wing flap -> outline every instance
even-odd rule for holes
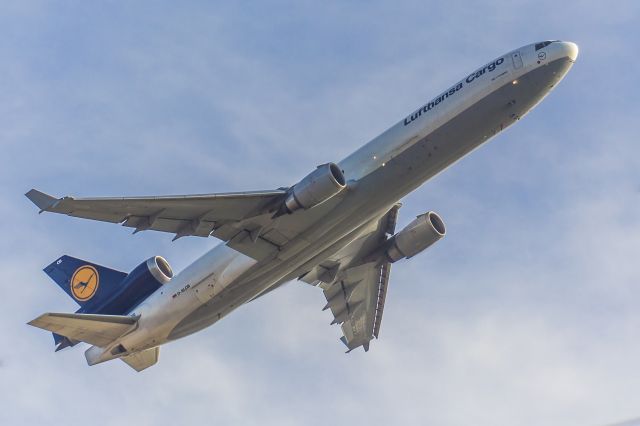
[[[79,314],[57,313],[45,313],[27,324],[59,334],[73,340],[81,341],[101,347],[105,347],[123,335],[136,327],[137,317],[113,315]]]
[[[375,315],[373,335],[377,339],[379,335],[386,298],[390,274],[391,268],[391,263],[385,261],[381,266],[380,279],[377,298]]]
[[[374,328],[379,289],[379,279],[382,267],[376,262],[370,262],[344,271],[339,274],[339,278],[328,287],[324,292],[327,303],[334,317],[333,323],[341,324],[341,328],[345,338],[343,341],[350,351],[366,344],[374,337]]]

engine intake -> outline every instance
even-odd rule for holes
[[[173,272],[168,262],[163,257],[159,256],[154,256],[146,261],[146,266],[151,274],[156,280],[162,284],[165,284],[170,281],[173,276]]]
[[[334,163],[328,163],[319,166],[311,173],[294,186],[290,191],[284,202],[283,208],[286,213],[291,214],[297,210],[301,209],[306,210],[316,206],[328,200],[342,191],[346,186],[345,178],[339,167]]]
[[[392,238],[389,247],[385,253],[388,259],[392,263],[404,258],[411,258],[426,249],[445,236],[446,230],[444,223],[440,216],[431,211],[419,216],[415,219]]]
[[[167,261],[162,256],[154,256],[145,261],[140,264],[124,277],[121,282],[117,283],[113,295],[111,296],[99,306],[86,305],[78,312],[83,313],[93,313],[117,315],[125,315],[129,313],[131,309],[139,304],[163,285],[168,283],[173,276],[173,272]]]

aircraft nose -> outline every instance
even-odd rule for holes
[[[579,50],[578,45],[572,42],[562,42],[558,43],[561,56],[564,57],[568,57],[571,61],[575,61],[578,55]]]

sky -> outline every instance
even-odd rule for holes
[[[314,425],[637,425],[640,408],[640,148],[638,144],[640,5],[637,1],[373,1],[173,2],[4,1],[0,6],[0,183],[2,297],[0,301],[0,424],[41,425],[173,425],[177,424]],[[447,224],[447,237],[421,256],[394,265],[380,337],[366,354],[361,349],[346,355],[319,289],[296,281],[241,308],[211,328],[161,348],[159,364],[139,374],[118,361],[87,367],[81,346],[54,354],[51,335],[25,324],[44,312],[72,312],[76,306],[41,270],[64,253],[128,272],[153,254],[165,256],[177,272],[219,242],[211,238],[183,238],[171,243],[171,235],[149,232],[133,235],[124,227],[38,212],[22,194],[34,187],[57,196],[163,195],[269,189],[291,185],[322,163],[343,158],[480,65],[518,46],[549,39],[573,40],[581,46],[578,61],[562,83],[524,119],[402,200],[399,227],[426,210],[436,210]]]

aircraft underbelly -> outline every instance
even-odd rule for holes
[[[509,81],[412,145],[403,152],[357,182],[355,189],[340,202],[339,212],[316,223],[305,235],[306,240],[311,242],[284,260],[277,258],[266,264],[257,265],[245,276],[227,290],[202,305],[182,320],[169,335],[170,341],[196,332],[214,323],[239,306],[251,300],[269,288],[306,272],[299,268],[315,259],[342,238],[346,241],[348,234],[376,216],[382,214],[396,202],[410,192],[522,117],[545,97],[572,64],[568,59],[559,59],[545,66],[537,68],[520,77],[515,85]]]

